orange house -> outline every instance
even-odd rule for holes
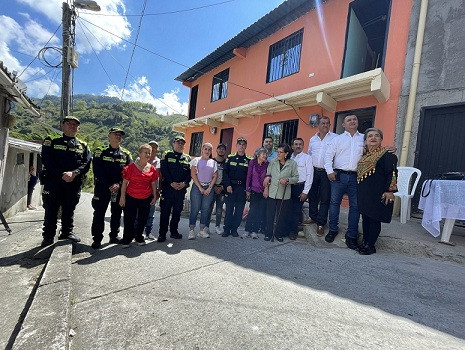
[[[395,127],[405,61],[412,0],[288,0],[228,41],[176,78],[190,89],[188,120],[174,125],[172,130],[184,132],[190,155],[199,155],[202,143],[211,142],[215,147],[220,141],[228,145],[228,151],[235,151],[235,138],[242,136],[247,138],[249,155],[262,144],[264,136],[272,136],[275,145],[281,142],[290,143],[294,137],[301,137],[307,142],[316,132],[315,119],[323,114],[331,118],[334,131],[338,133],[342,132],[341,121],[349,113],[358,115],[361,133],[368,127],[374,126],[384,130],[384,144],[394,144]]]

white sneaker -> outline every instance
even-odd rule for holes
[[[151,240],[155,240],[155,238],[151,233],[147,235],[146,234],[146,239]]]
[[[204,229],[205,230],[200,230],[199,234],[198,235],[199,237],[204,238],[208,238],[210,237],[207,231]]]
[[[257,233],[253,232],[252,231],[251,238],[256,239],[258,239],[258,237]]]
[[[223,229],[219,226],[217,226],[216,225],[215,230],[218,235],[222,235],[224,233]]]
[[[251,237],[249,232],[244,232],[246,233],[241,234],[241,238],[245,239],[249,237]]]
[[[189,232],[188,236],[188,240],[194,240],[196,238],[195,234],[194,229],[190,229]]]

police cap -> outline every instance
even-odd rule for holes
[[[121,133],[124,137],[125,133],[120,127],[113,127],[109,129],[109,134],[112,133]]]
[[[80,125],[80,120],[76,117],[71,115],[67,115],[69,116],[65,116],[63,119],[63,122],[69,121],[71,120],[77,122],[78,125]]]
[[[184,141],[185,143],[185,138],[183,136],[179,135],[180,136],[175,136],[174,141],[174,142],[179,141]]]
[[[243,142],[247,144],[247,139],[243,137],[239,137],[237,140],[237,143]]]

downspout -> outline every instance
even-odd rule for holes
[[[408,158],[408,153],[412,130],[413,116],[416,99],[421,58],[423,43],[426,21],[428,4],[428,0],[421,0],[420,17],[419,15],[418,28],[413,65],[407,109],[406,119],[403,134],[403,139],[400,158],[399,166],[406,166]]]

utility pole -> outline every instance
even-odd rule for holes
[[[69,6],[66,2],[63,2],[62,25],[62,38],[63,42],[62,51],[62,80],[61,103],[61,115],[62,119],[70,113],[70,73],[71,69],[67,59],[68,53],[68,48],[71,47],[71,10]]]

